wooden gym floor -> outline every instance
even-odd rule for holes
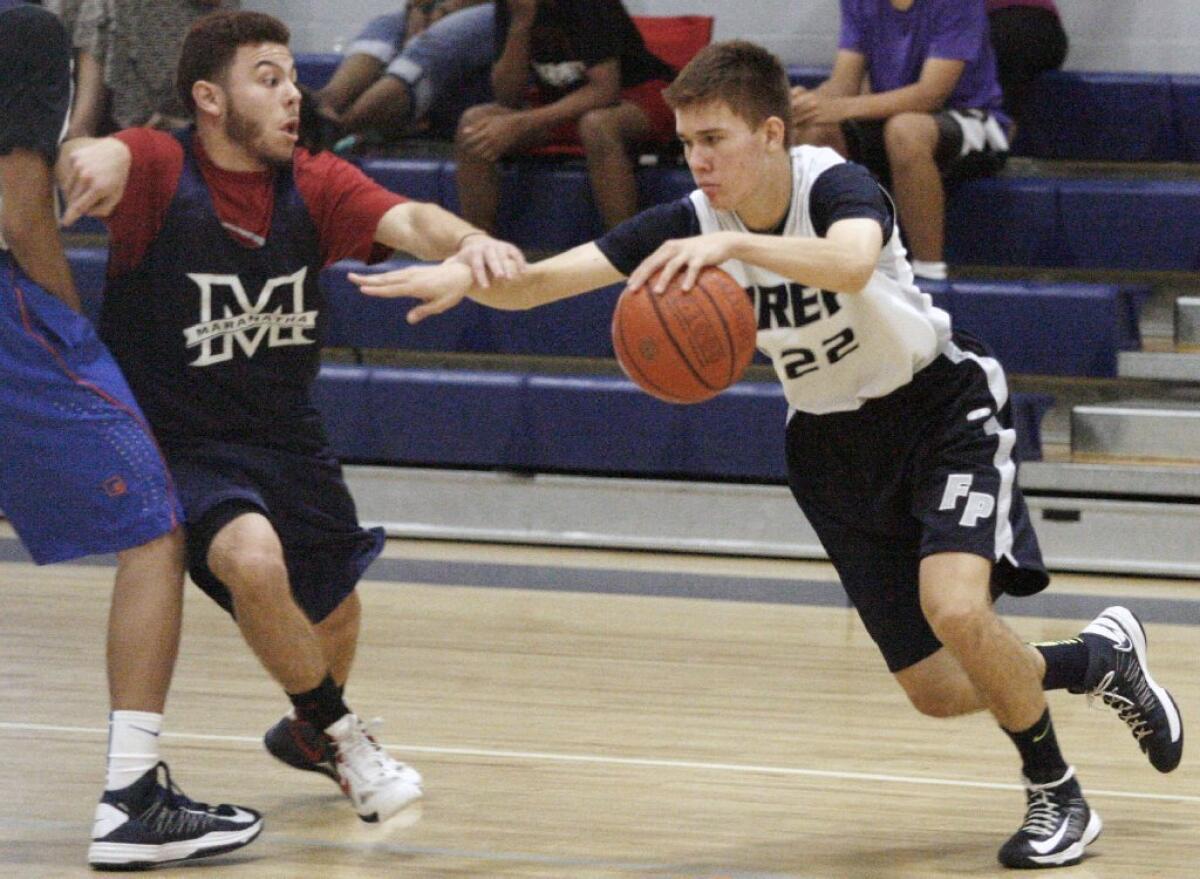
[[[255,844],[231,855],[156,874],[201,877],[525,877],[683,879],[776,879],[780,877],[982,877],[1003,875],[994,852],[1024,815],[1015,751],[985,715],[940,722],[911,711],[841,596],[828,565],[816,563],[393,541],[362,587],[365,627],[348,699],[364,717],[384,717],[378,737],[425,775],[427,795],[419,815],[378,828],[360,823],[331,782],[277,765],[261,750],[260,735],[287,707],[225,616],[189,586],[182,653],[169,706],[163,750],[181,787],[197,800],[231,800],[264,810],[267,828]],[[0,877],[89,876],[84,860],[92,810],[102,784],[106,710],[102,638],[112,568],[99,563],[38,568],[24,562],[10,530],[0,534]],[[1050,695],[1059,737],[1106,826],[1083,864],[1053,874],[1064,878],[1200,876],[1200,761],[1190,749],[1178,771],[1163,777],[1151,769],[1116,715],[1061,692]],[[1200,704],[1200,583],[1059,575],[1049,596],[1005,605],[1017,633],[1030,640],[1068,636],[1110,602],[1128,603],[1148,622],[1153,675],[1174,692],[1188,721]]]

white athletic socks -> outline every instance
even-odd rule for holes
[[[913,259],[911,263],[914,274],[918,277],[933,280],[946,280],[948,276],[948,269],[945,261],[925,261]]]
[[[106,790],[120,790],[135,782],[159,762],[159,737],[164,717],[157,713],[133,711],[114,711],[110,713]]]

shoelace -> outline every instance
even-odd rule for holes
[[[378,743],[368,730],[368,725],[359,720],[352,734],[344,741],[337,744],[338,756],[347,763],[361,770],[371,765],[390,774],[398,775],[404,770],[405,766],[390,756]],[[371,722],[371,727],[376,727],[382,723],[377,717]]]
[[[165,836],[192,835],[212,820],[211,810],[208,804],[194,801],[185,795],[171,777],[169,769],[165,762],[160,762],[156,768],[161,769],[164,776],[164,783],[159,786],[155,800],[143,814],[140,819],[157,832]]]
[[[1030,787],[1027,791],[1028,802],[1026,818],[1021,830],[1042,838],[1050,837],[1056,830],[1060,822],[1060,808],[1050,791],[1042,788]]]
[[[1139,743],[1153,732],[1147,720],[1143,717],[1141,709],[1135,701],[1121,694],[1117,689],[1111,686],[1117,674],[1114,670],[1110,670],[1101,679],[1094,688],[1086,693],[1089,706],[1098,697],[1104,704],[1117,711],[1118,716],[1130,729],[1134,737]]]

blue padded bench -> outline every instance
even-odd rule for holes
[[[1014,144],[1015,154],[1046,158],[1081,160],[1133,161],[1169,161],[1181,158],[1173,109],[1171,77],[1155,74],[1052,71],[1042,76],[1035,85],[1026,118]]]
[[[946,253],[951,264],[1192,271],[1200,269],[1200,225],[1193,221],[1200,213],[1200,180],[1108,180],[1019,177],[995,177],[963,183],[950,193],[947,204]],[[603,230],[592,200],[585,167],[578,161],[531,161],[508,164],[504,170],[500,234],[523,247],[541,251],[566,249],[598,236]],[[363,161],[363,172],[398,192],[437,201],[450,210],[458,210],[453,163],[442,159],[370,159]],[[688,170],[674,165],[639,168],[639,191],[643,206],[682,197],[694,187]]]
[[[1010,372],[1055,375],[1115,376],[1118,351],[1139,349],[1138,310],[1150,290],[1144,287],[1090,284],[977,281],[923,282],[921,287],[954,317],[955,324],[987,341]],[[621,284],[522,313],[479,308],[469,301],[448,313],[433,317],[414,327],[404,323],[404,313],[415,303],[411,300],[381,300],[364,298],[346,279],[346,273],[359,265],[347,262],[333,266],[321,275],[332,311],[327,343],[336,346],[582,357],[613,357],[610,338],[611,316]],[[409,264],[399,261],[376,267],[380,270]]]
[[[1200,226],[1194,220],[1200,213],[1200,180],[1126,180],[1019,178],[1002,177],[971,181],[954,189],[947,202],[946,253],[950,264],[1049,266],[1066,268],[1194,271],[1200,268]]]
[[[1059,180],[1059,225],[1065,265],[1084,268],[1113,268],[1194,271],[1200,267],[1200,180]]]
[[[1149,292],[1148,288],[1093,284],[1043,284],[1027,282],[974,282],[957,280],[951,283],[922,281],[921,286],[939,306],[950,313],[956,329],[966,330],[986,342],[1009,372],[1030,374],[1111,377],[1116,375],[1118,351],[1141,348],[1136,313]]]
[[[1200,76],[1174,75],[1170,78],[1172,82],[1172,107],[1179,139],[1180,154],[1178,159],[1191,162],[1200,162]]]
[[[1057,159],[1108,161],[1200,161],[1200,76],[1115,72],[1052,71],[1039,78],[1029,103],[1029,110],[1012,148],[1015,155]],[[828,77],[829,68],[792,66],[787,69],[791,84],[813,87]]]
[[[329,81],[336,69],[343,59],[342,55],[338,53],[300,53],[295,56],[295,60],[298,82],[314,90],[320,89]]]
[[[625,378],[360,366],[326,365],[319,376],[314,397],[325,418],[335,452],[348,461],[415,466],[471,467],[525,471],[786,482],[783,442],[786,406],[777,383],[742,383],[703,405],[679,406],[662,403],[643,393]],[[1040,421],[1052,402],[1048,396],[1016,394],[1012,400],[1020,454],[1024,461],[1040,458]]]
[[[1014,154],[1034,157],[1102,161],[1200,161],[1200,77],[1183,75],[1065,71],[1051,71],[1038,80],[1025,122],[1014,144]],[[326,83],[342,58],[339,54],[316,53],[296,55],[299,82],[316,89]],[[814,87],[828,77],[829,68],[821,66],[788,66],[791,84]]]
[[[1115,376],[1117,351],[1140,348],[1136,314],[1149,289],[1111,285],[957,281],[923,282],[922,287],[953,316],[956,325],[985,339],[1011,373]],[[412,327],[403,318],[415,300],[364,297],[346,278],[348,271],[364,269],[360,263],[345,260],[325,270],[320,279],[328,300],[325,344],[335,347],[606,358],[613,356],[610,334],[611,317],[621,284],[528,311],[512,312],[483,308],[470,301]],[[99,310],[107,255],[104,248],[70,249],[68,256],[86,312],[95,320]],[[412,265],[412,261],[396,260],[369,269],[373,271]]]

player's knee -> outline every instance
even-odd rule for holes
[[[937,133],[936,125],[931,117],[926,114],[912,113],[904,113],[890,118],[884,123],[883,136],[889,164],[895,169],[922,162],[932,162],[936,145]]]
[[[956,653],[966,651],[981,643],[983,635],[987,630],[991,609],[973,602],[963,601],[947,601],[925,606],[923,609],[930,626],[940,641]]]
[[[214,545],[209,554],[209,567],[213,574],[226,585],[238,602],[247,599],[270,602],[289,595],[288,577],[285,563],[281,553],[271,548],[244,544],[221,547]]]
[[[921,687],[906,690],[906,694],[913,707],[923,715],[935,718],[947,718],[959,716],[963,713],[959,701],[954,693],[942,688]]]

